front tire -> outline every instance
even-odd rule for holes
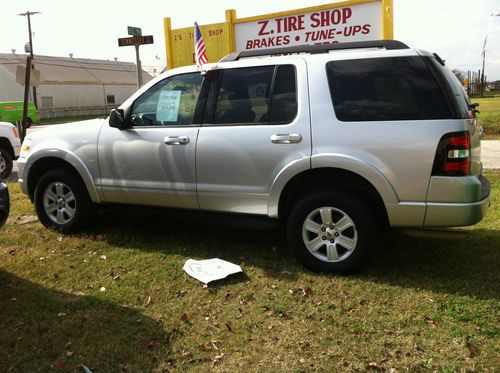
[[[12,157],[9,152],[5,149],[4,148],[0,148],[0,180],[6,179],[10,174],[12,170],[13,166],[13,162]]]
[[[297,257],[305,266],[315,271],[320,271],[349,274],[360,270],[374,252],[376,248],[377,226],[375,220],[363,200],[352,194],[338,190],[332,190],[315,192],[303,198],[292,208],[287,225],[287,235],[289,243],[294,250]]]
[[[35,207],[39,220],[44,226],[64,232],[72,232],[80,229],[89,224],[94,214],[94,207],[86,189],[81,180],[65,169],[58,169],[45,173],[39,180],[36,186],[34,196]]]

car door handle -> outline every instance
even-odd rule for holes
[[[303,137],[299,134],[273,134],[271,137],[271,142],[277,144],[289,144],[300,143]]]
[[[165,144],[170,145],[187,145],[190,141],[189,137],[187,136],[167,136],[169,137],[165,137],[164,140]]]

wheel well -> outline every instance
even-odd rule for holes
[[[10,142],[7,138],[2,138],[4,137],[0,138],[0,148],[2,148],[9,152],[9,154],[13,160],[15,156],[14,154],[14,150]]]
[[[338,189],[355,194],[364,200],[371,206],[379,221],[385,225],[388,225],[388,217],[384,202],[380,195],[373,185],[365,178],[355,173],[343,169],[333,168],[320,168],[303,172],[297,175],[288,182],[281,194],[279,203],[278,212],[280,219],[287,219],[294,203],[305,194],[320,190],[331,189]]]
[[[40,178],[45,172],[50,171],[56,169],[64,169],[79,179],[84,186],[84,182],[80,175],[74,167],[69,163],[59,158],[51,157],[47,158],[43,158],[35,162],[31,168],[29,172],[28,179],[28,192],[31,200],[33,201],[34,197],[35,188]]]

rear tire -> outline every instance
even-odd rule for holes
[[[38,182],[35,189],[34,198],[35,208],[40,222],[46,227],[67,233],[76,231],[88,225],[95,213],[95,208],[83,183],[70,172],[64,169],[58,169],[48,172],[41,177]]]
[[[354,273],[363,267],[373,254],[377,246],[377,226],[376,221],[364,201],[349,193],[338,190],[327,190],[312,193],[302,199],[292,208],[287,225],[287,238],[297,257],[305,266],[312,270],[346,274]]]
[[[10,154],[6,149],[2,148],[0,148],[0,180],[6,179],[10,174],[12,170],[13,164],[12,156]]]

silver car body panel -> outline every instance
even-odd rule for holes
[[[274,182],[279,174],[290,165],[307,164],[310,168],[311,141],[307,70],[305,61],[300,58],[288,58],[281,63],[296,66],[298,112],[296,117],[291,123],[282,125],[267,124],[235,125],[222,125],[204,124],[200,131],[197,147],[197,157],[196,161],[198,196],[201,209],[267,215],[271,204],[277,204],[270,197]],[[266,58],[242,60],[237,67],[276,65],[279,61]],[[277,135],[295,135],[299,141],[295,143],[274,143],[271,138]],[[232,63],[221,63],[218,68],[235,67]]]
[[[181,208],[198,208],[196,193],[195,153],[199,127],[140,127],[124,130],[120,130],[105,125],[100,133],[98,150],[100,171],[100,177],[96,179],[97,186],[102,192],[104,202],[176,207]],[[186,144],[166,144],[166,137],[186,136],[190,141]]]
[[[92,120],[59,125],[54,125],[46,129],[41,130],[28,136],[32,143],[30,153],[28,158],[18,158],[18,166],[19,182],[23,192],[28,193],[28,176],[31,169],[38,161],[49,157],[58,158],[65,161],[77,171],[83,180],[93,202],[98,203],[102,200],[99,194],[96,181],[99,174],[99,170],[97,154],[97,140],[99,131],[103,125],[107,125],[107,121],[103,119]]]

